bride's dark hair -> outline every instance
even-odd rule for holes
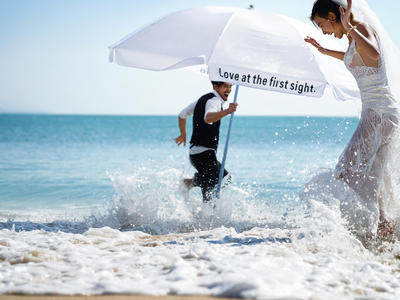
[[[314,3],[312,11],[310,18],[310,19],[314,24],[314,19],[317,15],[318,16],[322,18],[326,18],[328,17],[328,13],[331,12],[335,14],[336,18],[336,22],[340,22],[341,18],[341,14],[339,9],[340,5],[336,1],[328,0],[316,0]],[[353,14],[351,14],[350,19],[351,21],[353,18]],[[346,9],[346,6],[342,8]]]

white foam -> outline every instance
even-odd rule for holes
[[[358,297],[369,299],[400,299],[400,286],[397,275],[400,247],[398,243],[381,242],[366,249],[361,240],[349,228],[349,222],[337,197],[352,197],[350,192],[337,185],[323,186],[316,183],[327,183],[324,176],[310,184],[300,198],[305,207],[299,206],[287,212],[284,216],[277,214],[268,206],[255,201],[253,195],[233,185],[224,189],[220,199],[211,203],[202,204],[200,192],[195,190],[190,192],[189,203],[179,192],[180,171],[173,169],[157,172],[142,168],[132,175],[126,176],[116,173],[109,175],[117,192],[109,206],[77,222],[48,224],[32,223],[20,224],[9,220],[7,229],[0,230],[0,293],[34,293],[81,294],[134,293],[152,295],[181,294],[193,294],[264,299],[354,299]]]
[[[286,297],[300,299],[351,299],[361,295],[372,298],[399,299],[400,286],[394,273],[397,269],[396,257],[400,252],[400,246],[391,243],[383,253],[374,254],[362,247],[358,241],[339,226],[320,228],[327,221],[322,219],[315,222],[311,221],[294,230],[257,228],[239,233],[232,228],[222,227],[210,230],[154,236],[138,231],[123,232],[108,227],[91,229],[83,234],[76,234],[60,232],[55,233],[43,231],[19,232],[8,230],[0,230],[0,293],[55,293],[68,294],[136,293],[154,295],[177,294],[199,294],[220,296],[273,299]]]

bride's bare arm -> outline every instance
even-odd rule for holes
[[[333,50],[327,49],[323,47],[314,39],[310,37],[308,37],[304,39],[304,40],[314,46],[319,51],[324,54],[338,59],[343,61],[344,59],[344,52]]]
[[[358,53],[360,54],[367,66],[369,65],[368,60],[373,64],[373,62],[379,60],[380,53],[376,39],[372,30],[367,24],[359,23],[356,28],[355,28],[348,33],[355,41]]]
[[[377,41],[374,33],[372,29],[367,25],[363,23],[359,23],[355,26],[351,25],[350,19],[352,0],[347,0],[347,10],[345,11],[343,7],[339,8],[341,15],[341,22],[345,31],[347,32],[348,37],[354,40],[357,48],[358,53],[360,54],[364,61],[367,66],[372,66],[379,59],[380,53]]]

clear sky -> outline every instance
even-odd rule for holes
[[[314,0],[169,0],[10,0],[1,2],[0,17],[0,112],[56,113],[67,114],[136,114],[176,115],[182,108],[210,90],[211,86],[207,77],[187,70],[180,70],[164,72],[155,72],[123,67],[108,62],[108,46],[135,30],[174,11],[192,7],[212,5],[241,7],[245,8],[252,4],[259,10],[283,14],[307,22]],[[328,93],[321,99],[308,98],[241,87],[238,100],[240,104],[237,115],[358,115],[360,104],[356,101],[338,102]],[[400,8],[400,2],[396,0],[367,0],[371,7],[376,13],[396,44],[400,46],[400,28],[398,19]]]

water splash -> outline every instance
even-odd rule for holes
[[[199,189],[193,188],[188,197],[181,193],[179,186],[182,180],[182,175],[179,170],[172,168],[166,170],[156,171],[147,168],[143,168],[136,171],[133,175],[127,176],[117,173],[110,173],[109,175],[115,190],[115,196],[112,203],[112,208],[110,213],[123,229],[133,229],[153,233],[162,234],[174,232],[183,232],[216,228],[221,226],[234,227],[241,231],[256,226],[264,226],[277,217],[262,212],[264,208],[251,203],[252,196],[244,190],[233,185],[225,188],[220,198],[208,203],[203,203]]]

